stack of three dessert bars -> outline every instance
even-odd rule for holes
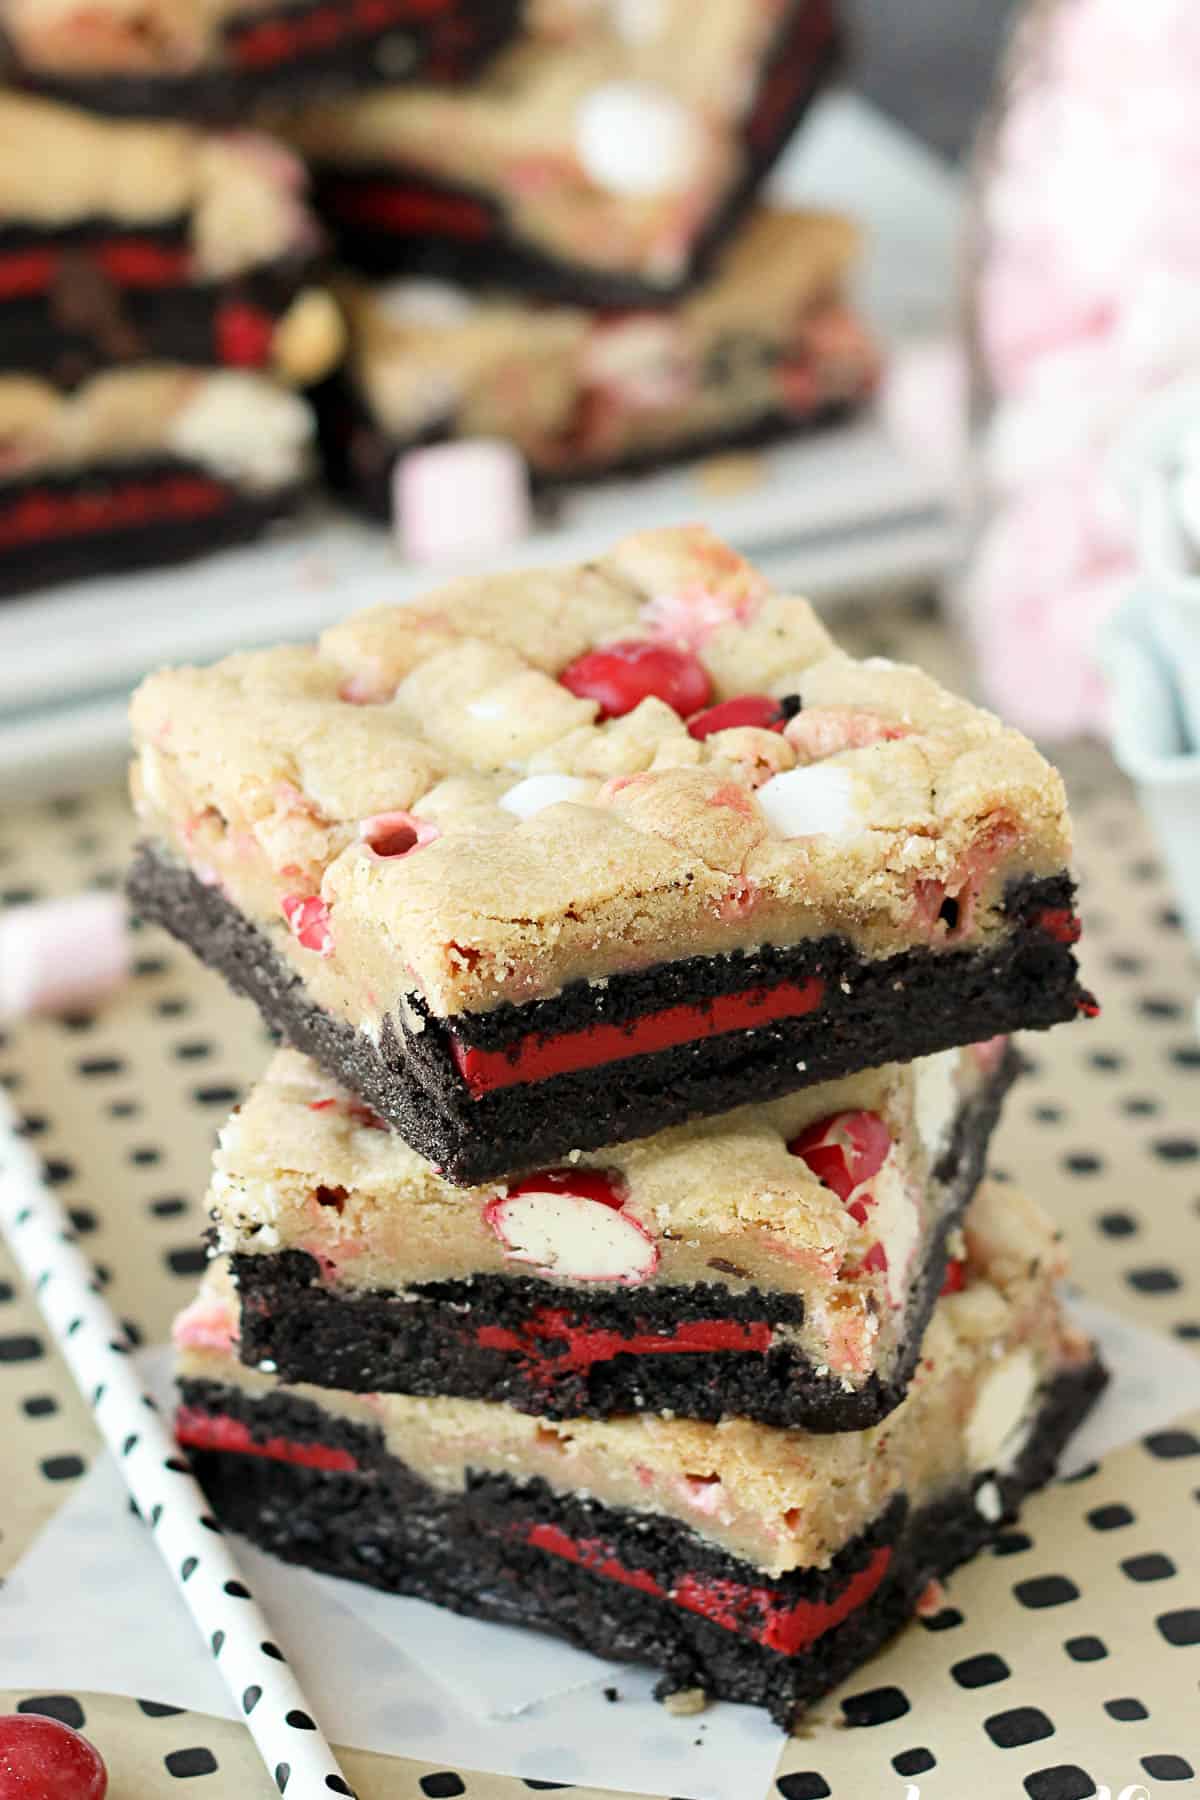
[[[360,612],[308,647],[255,652],[151,677],[134,700],[136,800],[146,834],[130,883],[136,902],[226,976],[289,1042],[221,1134],[209,1199],[215,1253],[199,1295],[178,1321],[179,1429],[223,1519],[281,1557],[484,1617],[545,1628],[605,1656],[652,1664],[666,1696],[718,1696],[763,1705],[785,1727],[911,1617],[931,1583],[976,1551],[1040,1482],[1104,1382],[1094,1351],[1060,1311],[1058,1236],[1032,1201],[981,1180],[990,1134],[1019,1063],[1006,1034],[1096,1010],[1079,982],[1062,782],[1028,742],[911,668],[843,654],[811,612],[698,527],[635,535],[587,566],[455,581],[417,605]]]

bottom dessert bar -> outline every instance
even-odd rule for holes
[[[689,1689],[765,1707],[784,1728],[880,1647],[916,1609],[926,1587],[979,1550],[1031,1491],[1049,1480],[1063,1446],[1106,1380],[1092,1348],[1068,1326],[1053,1296],[1061,1261],[1049,1224],[1021,1197],[985,1189],[969,1217],[966,1285],[940,1301],[927,1335],[922,1367],[907,1400],[888,1421],[864,1433],[817,1437],[729,1418],[714,1426],[650,1416],[548,1423],[489,1402],[348,1393],[285,1383],[237,1362],[227,1278],[218,1266],[181,1332],[177,1429],[223,1522],[282,1558],[484,1618],[550,1631],[605,1657],[648,1664],[662,1671],[661,1694]]]

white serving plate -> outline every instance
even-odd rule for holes
[[[0,607],[0,795],[23,795],[111,772],[123,755],[125,697],[142,673],[160,663],[211,659],[236,646],[304,637],[358,605],[411,598],[444,575],[480,564],[414,565],[402,561],[386,533],[324,506],[302,523],[260,543],[176,568],[94,579],[24,596]],[[874,419],[764,452],[765,478],[742,493],[714,496],[688,467],[632,482],[613,482],[569,498],[555,522],[488,566],[577,560],[633,529],[700,518],[787,584],[827,604],[841,596],[931,578],[944,567],[952,542],[945,491],[936,474],[907,460]],[[870,246],[859,283],[861,302],[887,340],[946,325],[952,305],[960,195],[955,177],[913,140],[860,100],[837,93],[821,102],[772,184],[778,197],[843,207],[864,222]]]

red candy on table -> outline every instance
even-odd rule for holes
[[[779,701],[768,695],[744,695],[716,704],[690,717],[687,722],[688,731],[693,738],[701,740],[716,732],[734,728],[751,727],[781,732],[787,720]]]
[[[622,640],[582,655],[559,675],[559,682],[578,697],[597,700],[604,718],[618,718],[630,712],[646,698],[657,697],[686,719],[706,706],[711,696],[711,683],[705,668],[693,654],[668,644],[641,640]]]
[[[107,1771],[98,1751],[85,1737],[53,1717],[33,1713],[0,1715],[0,1800],[104,1800],[108,1787]]]

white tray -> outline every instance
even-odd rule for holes
[[[145,671],[160,663],[210,659],[232,647],[305,636],[360,604],[409,598],[465,564],[418,567],[401,561],[385,533],[323,507],[303,523],[261,543],[173,569],[85,581],[23,597],[0,608],[0,793],[22,794],[108,773],[123,756],[125,695]],[[825,603],[847,594],[930,578],[943,568],[952,543],[945,494],[935,475],[906,461],[873,419],[766,453],[767,479],[737,496],[714,497],[685,468],[635,482],[614,482],[570,498],[554,527],[525,540],[503,559],[508,565],[585,558],[623,531],[700,518],[783,581]],[[821,103],[775,178],[776,194],[845,208],[864,221],[871,244],[861,280],[861,301],[886,339],[945,325],[953,293],[959,200],[956,179],[914,141],[854,97],[837,93]]]

